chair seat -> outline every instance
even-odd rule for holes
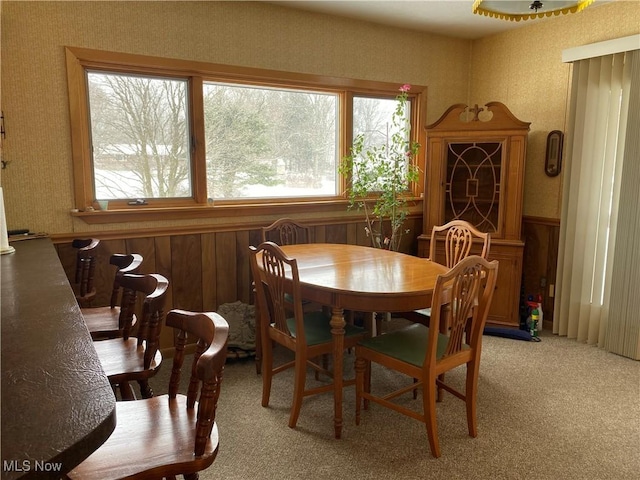
[[[117,425],[113,433],[99,449],[68,474],[69,478],[87,480],[103,480],[125,478],[138,478],[134,475],[146,472],[144,478],[151,478],[150,473],[155,468],[160,476],[176,475],[204,470],[212,464],[217,454],[219,441],[217,425],[214,424],[211,435],[207,442],[204,455],[198,457],[194,457],[195,420],[198,408],[197,403],[194,409],[186,410],[186,396],[180,394],[173,400],[169,400],[168,394],[156,397],[132,402],[118,402],[116,406]],[[141,457],[139,452],[148,452],[147,456]]]
[[[319,311],[304,313],[304,326],[307,345],[312,346],[332,342],[332,338],[330,320],[323,312]],[[345,338],[362,335],[365,333],[365,329],[354,325],[345,324]],[[292,336],[296,337],[296,325],[295,318],[287,318],[287,325]]]
[[[93,340],[116,338],[122,336],[122,331],[119,327],[120,308],[113,308],[107,306],[103,307],[97,307],[81,308],[81,312],[84,318],[87,327],[91,335]],[[131,327],[135,326],[137,319],[134,313],[132,317]]]
[[[149,378],[156,374],[160,367],[162,360],[162,355],[160,351],[157,351],[149,369],[144,368],[144,346],[137,346],[137,338],[132,337],[126,340],[120,338],[104,340],[94,343],[95,348],[105,373],[112,384],[117,384],[122,381],[133,381],[144,380]]]
[[[425,357],[429,328],[421,324],[416,323],[390,333],[373,337],[365,338],[357,344],[401,361],[418,367],[422,367]],[[439,333],[436,354],[436,359],[441,359],[444,354],[450,337]],[[463,345],[462,349],[468,349],[468,345]]]

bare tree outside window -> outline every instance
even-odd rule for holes
[[[208,190],[210,198],[217,199],[322,196],[332,196],[338,194],[336,181],[338,137],[337,128],[338,95],[330,94],[260,87],[242,86],[206,82],[204,87],[205,128]]]
[[[253,215],[250,207],[256,204],[280,203],[295,213],[304,211],[308,205],[322,205],[332,209],[347,197],[354,181],[364,176],[379,178],[370,162],[344,169],[341,161],[360,137],[367,151],[374,151],[373,141],[383,150],[382,138],[408,140],[392,127],[395,113],[388,106],[396,94],[397,86],[393,83],[228,65],[66,46],[64,50],[66,59],[74,182],[74,208],[86,223],[103,223],[122,220],[114,212],[126,209],[128,219],[145,221],[166,218],[180,218],[187,211],[191,219],[214,217],[223,212]],[[425,117],[425,87],[417,87],[407,96],[407,109],[418,108],[410,116],[412,143],[424,137],[422,121]],[[395,184],[404,196],[419,196],[424,188],[416,180]],[[407,162],[402,157],[393,163],[401,176],[409,170],[409,163],[422,166],[426,159],[421,155]],[[110,202],[107,215],[94,215],[91,206],[102,200]],[[379,182],[366,190],[365,197],[373,199],[383,191]]]
[[[186,98],[187,84],[186,80],[154,78],[132,75],[108,74],[97,72],[88,72],[89,99],[95,188],[96,199],[163,198],[191,197],[191,191],[188,121]]]
[[[370,151],[389,147],[388,143],[393,139],[394,135],[400,135],[408,144],[409,140],[409,131],[402,130],[402,125],[408,124],[410,116],[410,103],[406,102],[406,107],[403,112],[403,124],[399,125],[393,121],[393,114],[397,107],[397,100],[388,98],[354,97],[353,104],[353,135],[354,139],[361,137],[363,151]],[[377,177],[378,173],[373,166],[370,170],[355,171],[351,172],[355,180],[362,176],[373,175]],[[406,174],[409,167],[408,156],[398,173]],[[382,185],[372,181],[373,188],[371,192],[384,189]],[[367,162],[356,162],[362,168],[366,167]],[[408,183],[405,187],[409,187]]]
[[[219,200],[336,196],[340,193],[338,160],[339,156],[339,94],[237,84],[203,82],[203,92],[207,197]],[[182,79],[87,71],[93,159],[93,176],[96,199],[108,200],[142,198],[188,198],[192,196],[189,113],[187,104],[188,82]],[[384,98],[356,97],[353,103],[353,135],[365,134],[367,148],[387,141],[395,100]],[[354,171],[354,179],[364,172]]]

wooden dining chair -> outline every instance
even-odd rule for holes
[[[136,273],[143,261],[143,257],[138,254],[112,254],[108,263],[116,267],[110,301],[110,305],[102,307],[85,307],[81,309],[85,322],[93,340],[98,340],[122,337],[125,323],[123,312],[119,305],[122,288],[120,284],[120,280],[123,275],[127,273]],[[131,328],[135,327],[137,320],[135,313],[132,318]]]
[[[429,260],[437,262],[451,268],[455,266],[460,261],[470,255],[475,241],[481,241],[481,249],[478,255],[487,260],[490,250],[490,242],[491,238],[490,233],[480,231],[467,221],[461,220],[453,220],[441,226],[434,226],[431,235]],[[397,315],[413,322],[421,323],[428,325],[430,320],[431,308],[426,308],[414,311],[401,313]],[[437,246],[442,244],[442,250]]]
[[[85,307],[90,305],[96,295],[96,289],[94,284],[94,280],[97,257],[100,240],[93,238],[88,239],[74,239],[72,242],[72,247],[77,249],[75,274],[73,288],[76,299],[81,307]]]
[[[270,225],[261,229],[262,235],[262,242],[271,241],[280,246],[304,244],[311,242],[311,228],[308,227],[289,218],[281,218]],[[303,299],[303,310],[306,312],[323,309],[321,305]]]
[[[309,227],[289,218],[282,218],[277,220],[270,225],[262,228],[262,242],[271,241],[279,245],[287,245],[311,243],[312,239],[312,229]],[[328,308],[314,302],[303,299],[302,302],[304,312],[310,312],[319,310],[323,310],[326,316],[330,316],[331,314]],[[365,328],[371,330],[374,314],[368,313],[363,323]],[[354,317],[355,313],[351,311],[344,311],[346,321],[350,324],[354,324]],[[323,368],[326,369],[328,365],[328,356],[324,355],[322,359]],[[259,357],[257,354],[256,359],[257,372],[260,373]],[[318,379],[318,371],[315,378]]]
[[[441,455],[436,420],[436,399],[438,390],[444,390],[465,401],[468,430],[471,437],[477,437],[476,404],[483,332],[494,291],[498,267],[498,261],[489,262],[479,256],[474,255],[461,260],[449,271],[438,276],[433,293],[431,326],[416,323],[384,335],[364,339],[356,345],[356,425],[361,422],[361,405],[368,409],[369,400],[425,423],[431,452],[435,458]],[[371,361],[417,380],[398,390],[382,395],[372,395],[371,390]],[[462,365],[466,365],[466,377],[464,393],[445,383],[442,374]],[[403,394],[414,391],[422,388],[422,410],[417,411],[392,400]],[[440,328],[446,324],[447,329]]]
[[[115,392],[119,392],[122,400],[132,400],[136,398],[130,383],[136,381],[139,385],[142,398],[153,397],[153,392],[147,380],[157,373],[162,361],[162,355],[158,348],[160,333],[164,317],[164,308],[168,287],[168,280],[160,274],[123,274],[119,282],[123,289],[121,307],[124,312],[123,338],[109,339],[93,342],[103,368]],[[130,336],[132,321],[139,293],[144,296],[136,337]]]
[[[286,256],[279,246],[272,242],[264,242],[256,248],[251,245],[251,265],[261,318],[259,322],[262,332],[262,374],[263,380],[262,407],[268,407],[273,376],[289,368],[294,368],[294,392],[288,427],[294,428],[297,423],[304,397],[334,390],[333,383],[306,389],[307,366],[319,372],[332,376],[332,374],[313,360],[332,353],[333,349],[331,329],[329,320],[322,311],[304,312],[302,306],[299,274],[296,260]],[[346,324],[344,343],[345,348],[352,347],[367,334],[364,329]],[[294,352],[294,360],[274,367],[273,342],[277,343]],[[346,380],[344,385],[352,385],[355,380]]]
[[[289,218],[280,218],[268,226],[261,228],[262,242],[271,241],[279,245],[287,245],[311,243],[311,228]]]
[[[198,479],[198,472],[211,466],[218,452],[219,434],[215,419],[226,357],[229,326],[221,316],[215,313],[197,313],[178,310],[168,312],[166,324],[178,331],[168,393],[157,397],[131,402],[116,402],[117,425],[113,433],[98,449],[68,474],[67,478],[83,480],[176,478],[180,474],[186,479]],[[185,346],[188,335],[198,338],[192,366],[189,370],[190,380],[186,396],[179,393],[181,372],[185,358]]]
[[[286,245],[305,244],[311,242],[311,228],[300,223],[292,219],[286,217],[276,220],[271,224],[261,228],[261,234],[262,242],[270,241],[281,246]],[[261,374],[261,329],[257,327],[256,334],[256,373]],[[303,311],[309,312],[323,309],[321,305],[303,299]],[[256,312],[257,318],[260,312]]]

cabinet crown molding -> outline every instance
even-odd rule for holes
[[[429,131],[455,131],[459,130],[470,131],[482,131],[484,132],[496,130],[524,129],[529,130],[530,122],[524,122],[520,120],[502,103],[493,101],[488,103],[481,107],[476,104],[472,108],[464,104],[457,104],[450,106],[439,119],[425,128]]]

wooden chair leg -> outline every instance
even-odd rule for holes
[[[470,436],[475,438],[477,435],[477,420],[476,407],[478,378],[479,362],[474,361],[467,363],[467,369],[465,397],[467,418],[468,427]]]
[[[384,313],[377,312],[377,313],[372,314],[374,315],[375,325],[375,331],[376,335],[380,335],[383,333],[382,330],[382,326],[384,318]]]
[[[437,430],[436,407],[436,398],[437,388],[435,378],[424,379],[423,386],[423,410],[424,416],[428,439],[432,455],[436,458],[441,456]]]
[[[255,329],[255,343],[256,347],[255,354],[255,358],[256,374],[261,374],[262,368],[262,337],[261,326],[259,322],[259,311],[256,305],[255,314],[255,322],[256,320]]]
[[[266,408],[269,404],[270,394],[273,374],[273,357],[272,346],[269,339],[267,339],[263,342],[262,357],[262,375],[263,379],[262,400],[262,406]]]
[[[140,380],[142,381],[138,381],[138,382],[140,389],[142,398],[146,399],[151,398],[154,396],[153,390],[152,389],[149,384],[148,380]]]
[[[364,388],[366,393],[370,394],[371,390],[371,365],[372,365],[370,361],[366,361],[365,367],[365,371]],[[364,409],[368,411],[369,407],[370,401],[366,398],[363,403]]]
[[[437,402],[442,402],[444,395],[444,389],[438,385],[437,390]],[[439,381],[443,383],[444,383],[445,379],[445,375],[444,373],[438,376]]]
[[[118,385],[120,392],[120,393],[122,400],[127,401],[131,401],[136,399],[134,392],[131,386],[128,382],[124,382]]]
[[[294,369],[294,386],[293,399],[289,422],[289,428],[295,428],[300,412],[304,395],[305,382],[306,378],[306,361],[302,358],[296,358]]]
[[[368,331],[371,336],[376,336],[379,332],[376,327],[377,327],[376,318],[376,314],[371,312],[365,312],[363,320],[363,327]]]
[[[355,364],[356,380],[356,408],[355,421],[356,425],[360,425],[360,416],[362,400],[362,394],[364,390],[365,386],[365,368],[366,370],[365,361],[363,358],[356,358]]]
[[[320,357],[320,358],[315,360],[314,363],[316,363],[320,365],[324,370],[328,370],[329,366],[329,354],[325,354]],[[317,370],[315,370],[315,380],[320,380],[320,372]]]

